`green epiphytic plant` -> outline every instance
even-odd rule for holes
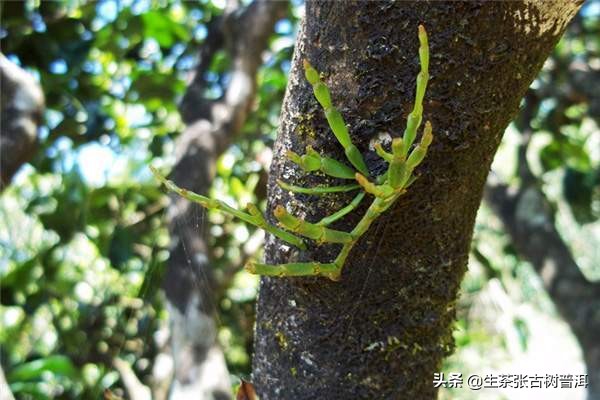
[[[280,226],[270,225],[254,204],[247,204],[247,212],[235,209],[222,202],[180,188],[151,168],[156,177],[174,192],[209,209],[215,209],[228,213],[256,226],[301,249],[307,248],[300,236],[311,239],[320,245],[330,243],[343,245],[340,252],[332,263],[304,262],[270,265],[250,261],[245,268],[252,273],[270,276],[324,276],[334,280],[340,280],[341,271],[352,248],[373,222],[393,204],[407,189],[415,179],[413,171],[422,161],[432,140],[432,127],[429,121],[425,124],[420,142],[410,151],[422,120],[423,100],[428,80],[429,51],[427,34],[423,26],[419,26],[419,54],[421,69],[417,77],[414,108],[409,115],[403,137],[392,139],[391,152],[386,151],[379,143],[375,147],[376,153],[389,164],[386,173],[372,179],[360,152],[352,142],[346,125],[340,112],[333,106],[329,89],[321,80],[318,71],[311,66],[308,61],[304,61],[305,77],[312,86],[315,97],[324,110],[329,125],[354,169],[339,161],[321,155],[311,147],[307,147],[305,155],[300,155],[288,150],[287,158],[307,172],[319,171],[331,177],[353,180],[351,184],[336,186],[321,186],[312,188],[298,187],[278,180],[280,187],[291,192],[318,195],[338,192],[361,190],[348,205],[318,222],[312,223],[289,214],[283,205],[277,205],[273,213]],[[366,193],[375,197],[363,217],[350,232],[331,229],[329,225],[355,209],[364,198]]]

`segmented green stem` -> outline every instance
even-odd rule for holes
[[[291,150],[287,152],[288,159],[300,166],[305,171],[310,172],[319,170],[325,174],[333,177],[345,179],[354,179],[354,175],[355,171],[351,168],[336,160],[331,158],[319,155],[312,147],[308,146],[305,154],[301,156]]]
[[[403,154],[406,156],[415,139],[417,130],[421,124],[423,108],[422,104],[426,89],[429,77],[429,73],[428,69],[429,65],[429,50],[427,34],[424,27],[420,24],[418,34],[420,45],[419,50],[419,54],[421,69],[416,80],[416,88],[415,101],[412,112],[408,115],[406,128],[403,135]]]
[[[381,144],[380,143],[376,143],[374,147],[376,152],[377,153],[379,157],[388,162],[391,162],[393,158],[393,155],[384,150]]]
[[[387,199],[377,198],[372,202],[367,211],[363,217],[351,232],[351,234],[354,238],[358,238],[365,234],[373,222],[402,194],[399,193]],[[339,266],[339,272],[341,275],[341,270],[351,250],[356,242],[351,242],[343,246],[340,252],[334,261],[334,264]]]
[[[356,181],[360,184],[364,191],[373,195],[380,198],[385,198],[391,196],[395,190],[391,186],[387,184],[387,181],[380,185],[375,184],[371,182],[365,177],[357,173],[356,176]]]
[[[249,204],[247,213],[235,209],[220,201],[202,196],[178,187],[151,168],[156,177],[174,192],[209,209],[216,209],[233,215],[244,221],[259,227],[300,249],[305,249],[304,241],[290,232],[297,233],[321,243],[332,243],[343,244],[340,252],[332,263],[302,262],[277,265],[272,265],[250,262],[244,267],[251,273],[270,276],[324,276],[336,281],[340,279],[342,269],[354,245],[367,231],[374,221],[396,201],[417,178],[412,173],[425,157],[433,138],[431,123],[426,122],[420,143],[410,152],[422,119],[424,97],[428,79],[429,52],[427,35],[423,26],[419,26],[419,55],[421,66],[417,79],[414,107],[407,120],[407,125],[402,138],[392,140],[391,153],[384,150],[379,144],[375,146],[375,152],[388,163],[388,171],[371,182],[368,177],[368,170],[358,149],[352,144],[348,130],[341,115],[332,105],[329,89],[320,79],[319,74],[306,60],[304,64],[306,78],[311,83],[316,99],[323,108],[329,124],[339,143],[343,146],[347,158],[359,173],[338,161],[322,156],[308,146],[305,155],[301,156],[293,152],[288,152],[288,158],[309,173],[318,170],[332,177],[356,180],[356,184],[338,186],[305,188],[277,181],[281,187],[292,192],[316,195],[362,189],[349,204],[316,223],[307,222],[288,213],[281,204],[274,209],[274,216],[287,231],[269,224],[255,205]],[[331,229],[327,226],[357,208],[367,193],[374,195],[374,199],[361,219],[351,232],[347,232]]]
[[[316,262],[294,263],[283,264],[277,265],[273,265],[258,263],[254,261],[250,261],[245,266],[246,271],[255,274],[266,276],[284,277],[301,276],[323,276],[335,280],[339,280],[339,267],[333,263],[320,263]]]
[[[283,206],[279,205],[274,209],[274,215],[278,220],[282,226],[291,231],[314,240],[320,244],[327,243],[347,243],[351,242],[353,238],[349,233],[342,231],[330,229],[322,225],[311,223],[296,217],[288,213]]]
[[[248,223],[258,227],[291,244],[301,249],[306,249],[305,243],[299,238],[291,233],[272,225],[268,224],[260,212],[253,206],[248,205],[252,212],[248,214],[234,208],[219,200],[209,198],[179,187],[173,182],[167,179],[157,171],[154,167],[150,168],[155,177],[165,185],[170,190],[191,201],[199,204],[205,208],[210,209],[215,209],[232,215]]]
[[[427,121],[420,144],[408,155],[410,149],[422,120],[423,100],[429,76],[428,72],[429,56],[427,35],[423,26],[419,26],[419,38],[420,44],[419,53],[421,70],[417,77],[417,85],[413,110],[409,115],[403,138],[396,138],[392,143],[392,153],[388,153],[379,145],[374,146],[377,154],[389,163],[388,170],[385,174],[377,178],[376,183],[372,183],[363,175],[369,175],[355,165],[347,152],[355,150],[350,148],[351,142],[341,115],[327,111],[331,106],[330,94],[326,86],[320,81],[318,72],[305,61],[306,77],[313,86],[316,98],[325,110],[332,130],[344,148],[350,161],[361,173],[355,174],[355,179],[364,190],[347,206],[315,225],[325,225],[334,221],[349,212],[357,206],[365,192],[376,196],[366,213],[350,233],[353,240],[345,242],[340,252],[333,263],[325,264],[313,263],[298,263],[273,266],[254,264],[253,270],[257,273],[280,276],[321,275],[326,276],[333,280],[340,280],[341,271],[353,247],[359,238],[365,234],[374,221],[396,201],[416,179],[411,172],[421,163],[432,140],[431,124]],[[294,221],[296,227],[301,225]]]
[[[352,191],[360,188],[360,184],[352,184],[336,186],[320,186],[309,188],[292,185],[284,182],[280,180],[277,180],[278,185],[285,190],[296,193],[319,195],[331,193],[335,193]]]
[[[352,142],[345,122],[340,112],[332,105],[329,89],[320,79],[319,73],[310,64],[308,60],[304,60],[305,77],[312,86],[315,97],[324,110],[326,118],[331,129],[338,141],[343,147],[347,158],[354,167],[360,172],[365,175],[369,175],[368,169],[358,149]]]
[[[349,213],[357,207],[365,196],[365,192],[360,192],[352,201],[351,203],[337,211],[329,216],[325,217],[320,221],[316,224],[319,225],[326,226],[338,220]]]

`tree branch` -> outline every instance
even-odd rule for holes
[[[600,307],[600,284],[588,281],[581,272],[569,249],[560,236],[554,224],[550,204],[541,190],[533,185],[523,186],[514,189],[500,182],[492,176],[486,188],[485,197],[503,223],[516,249],[525,259],[531,263],[542,279],[544,286],[566,320],[575,319],[572,323],[585,325],[578,328],[584,331],[591,320],[577,317],[581,312],[581,304],[590,304],[595,303]]]
[[[124,386],[127,392],[128,398],[132,400],[151,400],[151,390],[146,386],[141,383],[135,374],[129,363],[116,357],[112,363],[119,373]]]
[[[172,180],[177,184],[201,194],[206,193],[212,180],[214,164],[217,158],[231,143],[240,130],[246,119],[255,95],[255,75],[262,62],[262,54],[267,45],[267,41],[276,20],[282,16],[287,6],[286,2],[256,1],[235,16],[227,16],[222,19],[237,29],[220,26],[219,31],[236,31],[230,42],[235,44],[232,54],[231,82],[223,97],[217,100],[199,100],[204,105],[199,107],[210,110],[209,115],[188,113],[188,126],[176,142],[176,164],[171,174]],[[179,237],[186,241],[185,246],[192,255],[206,253],[205,234],[199,235],[195,229],[186,224],[194,211],[193,205],[177,196],[171,196],[171,204],[168,211],[172,237],[177,241]],[[175,287],[171,287],[169,273],[183,269],[174,266],[188,263],[182,247],[172,252],[171,261],[173,268],[168,268],[166,283],[167,297],[172,294],[177,306],[185,308],[187,296],[178,279],[174,279]],[[200,78],[193,80],[187,93],[202,93],[205,82]],[[183,109],[191,109],[194,105],[192,99],[196,95],[185,97]],[[202,60],[195,75],[199,76],[210,62]],[[201,50],[201,54],[214,54],[217,50],[207,41],[208,50]],[[223,43],[221,34],[213,33]],[[190,260],[196,265],[194,269],[199,266],[197,260]]]
[[[563,318],[570,326],[574,334],[581,344],[590,377],[591,393],[600,394],[600,316],[597,311],[600,307],[600,282],[590,282],[585,278],[566,243],[562,239],[555,225],[552,207],[540,187],[540,183],[530,169],[526,156],[528,147],[533,131],[531,124],[532,118],[536,115],[541,99],[531,89],[526,96],[525,106],[516,122],[516,124],[523,137],[518,149],[518,163],[517,172],[520,179],[520,185],[513,188],[499,181],[498,177],[492,174],[486,183],[485,199],[501,220],[515,248],[524,259],[530,262],[540,277],[546,290]]]
[[[187,127],[177,140],[175,147],[176,163],[170,177],[176,184],[201,194],[206,194],[213,178],[216,159],[232,142],[241,129],[248,116],[255,97],[256,85],[256,73],[262,62],[262,56],[276,21],[283,16],[288,2],[257,0],[241,10],[227,7],[224,15],[210,27],[205,45],[200,51],[201,58],[191,82],[180,106],[180,111]],[[175,370],[175,388],[192,388],[195,382],[201,382],[203,374],[212,378],[203,380],[215,385],[206,396],[220,397],[225,389],[229,392],[227,372],[225,368],[222,353],[216,354],[217,348],[214,344],[216,333],[216,326],[212,320],[215,284],[211,272],[206,230],[199,232],[197,228],[187,222],[195,217],[196,206],[174,195],[167,212],[172,243],[171,253],[163,284],[173,319],[180,321],[172,326],[172,346],[174,350]],[[231,61],[230,82],[220,99],[208,99],[203,96],[206,86],[204,76],[214,56],[221,49],[228,51]],[[224,384],[216,388],[217,374],[224,374]],[[201,366],[210,358],[213,364],[210,368]],[[222,366],[217,368],[214,363],[219,360]]]
[[[44,97],[40,87],[33,77],[13,63],[0,53],[0,71],[1,103],[0,112],[1,116],[0,135],[0,190],[7,186],[19,167],[31,158],[37,146],[37,130],[41,122],[44,109]]]

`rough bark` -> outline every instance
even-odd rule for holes
[[[1,90],[0,117],[0,190],[6,187],[21,165],[28,161],[34,154],[37,143],[37,131],[42,119],[44,108],[44,97],[40,87],[33,77],[13,63],[0,53],[0,84]]]
[[[210,26],[205,44],[200,51],[200,61],[179,110],[187,126],[176,142],[176,164],[170,178],[178,184],[203,195],[207,192],[213,177],[216,158],[229,146],[246,119],[255,95],[255,76],[275,22],[282,17],[288,3],[257,0],[244,9],[230,9]],[[172,240],[172,248],[163,284],[169,308],[172,338],[171,343],[175,366],[174,380],[170,395],[172,399],[198,398],[205,399],[230,399],[230,381],[222,352],[216,342],[217,327],[212,315],[214,311],[214,281],[212,276],[206,231],[200,232],[190,221],[195,220],[195,206],[176,196],[171,196],[171,204],[168,209],[169,228]],[[209,100],[202,96],[206,85],[204,76],[210,65],[213,55],[220,49],[228,50],[232,60],[231,80],[222,98],[215,100]]]
[[[253,371],[254,384],[261,399],[363,399],[436,398],[432,377],[453,347],[452,328],[459,285],[465,271],[474,221],[491,161],[506,126],[518,110],[520,100],[580,3],[558,2],[395,2],[309,2],[297,45],[270,177],[269,208],[281,203],[296,214],[315,221],[350,199],[343,195],[318,199],[284,192],[274,183],[279,177],[297,184],[313,185],[327,181],[322,177],[307,177],[288,163],[283,155],[288,148],[301,153],[307,144],[340,160],[344,157],[302,75],[301,60],[306,57],[325,75],[337,108],[343,112],[354,139],[375,175],[383,167],[367,144],[382,131],[397,136],[402,132],[411,106],[417,72],[417,25],[422,22],[429,32],[431,53],[431,78],[423,115],[433,123],[435,138],[415,184],[357,245],[343,271],[341,283],[319,278],[263,278],[260,285]],[[266,262],[275,263],[302,260],[330,261],[336,248],[311,246],[307,252],[297,252],[271,237],[266,245]],[[336,226],[349,231],[364,211],[362,207]]]
[[[539,107],[540,99],[531,93],[527,97],[527,106],[516,123],[523,136],[519,150],[518,164],[519,186],[511,187],[501,182],[494,176],[490,176],[485,193],[486,200],[498,215],[518,252],[524,259],[530,262],[540,277],[545,288],[560,314],[568,324],[580,344],[589,377],[588,400],[600,400],[600,282],[589,282],[579,268],[568,246],[562,239],[554,223],[553,209],[540,187],[540,183],[530,170],[526,156],[528,144],[533,133],[531,122]]]

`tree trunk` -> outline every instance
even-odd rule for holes
[[[332,90],[332,101],[345,117],[354,140],[375,176],[384,169],[368,145],[382,131],[399,137],[412,104],[418,65],[417,25],[424,24],[430,36],[431,78],[424,106],[424,120],[432,120],[435,140],[418,172],[419,178],[397,204],[379,219],[357,245],[346,263],[340,283],[320,278],[262,278],[260,287],[253,377],[260,399],[360,399],[436,398],[432,377],[453,347],[452,328],[459,285],[465,272],[474,221],[491,162],[504,130],[517,111],[520,100],[581,3],[572,2],[430,2],[309,2],[296,49],[269,184],[269,210],[280,204],[309,220],[316,220],[340,207],[350,197],[339,195],[320,199],[283,192],[274,181],[279,178],[308,186],[326,182],[326,178],[300,173],[283,156],[288,148],[302,154],[307,144],[339,160],[344,155],[329,129],[302,73],[301,60],[306,58],[321,71]],[[308,260],[329,261],[335,256],[335,246],[310,246],[306,252],[297,252],[271,237],[267,244],[265,258],[270,263]],[[365,210],[366,204],[335,227],[349,231]]]
[[[253,103],[256,89],[256,73],[276,21],[283,16],[288,3],[258,0],[243,9],[229,7],[221,19],[213,22],[200,53],[200,61],[193,79],[180,106],[180,111],[187,128],[178,139],[176,145],[176,163],[170,178],[179,185],[205,195],[212,181],[217,157],[229,146],[243,126]],[[176,195],[171,195],[171,203],[168,209],[169,228],[172,240],[172,248],[163,284],[166,295],[170,318],[171,340],[175,371],[170,396],[172,400],[192,399],[218,400],[230,398],[230,380],[223,353],[216,341],[218,327],[213,317],[216,301],[214,297],[215,284],[212,273],[207,231],[200,232],[191,222],[198,212],[194,205]],[[225,47],[232,59],[231,80],[222,98],[211,101],[203,96],[206,85],[204,78],[215,53]]]
[[[21,165],[28,161],[33,155],[37,146],[37,131],[41,123],[44,109],[44,96],[39,85],[31,75],[7,59],[4,55],[0,53],[0,85],[1,89],[0,114],[1,118],[0,125],[0,191],[6,187]]]

